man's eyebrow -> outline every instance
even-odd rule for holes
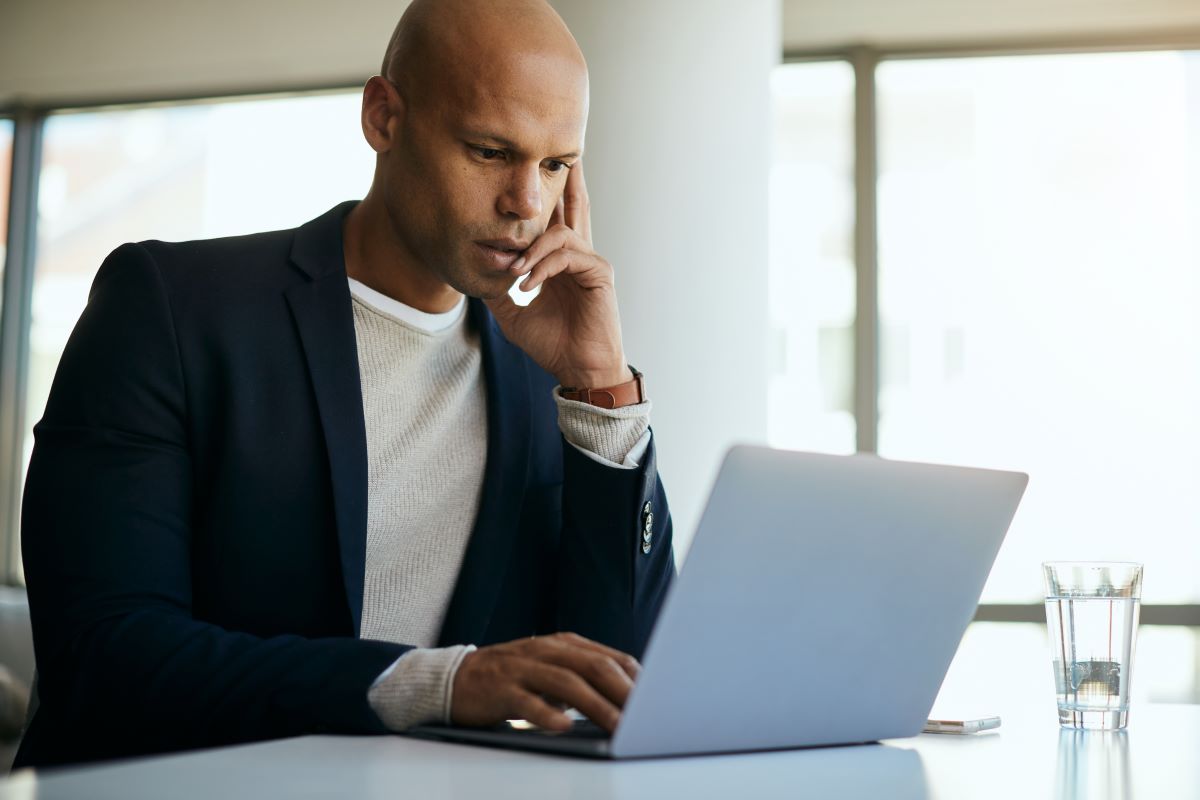
[[[479,141],[486,141],[493,142],[507,149],[517,152],[523,152],[521,148],[513,142],[501,136],[480,131],[468,131],[468,137]],[[577,150],[560,155],[548,156],[547,158],[558,160],[571,159],[578,158],[580,154]]]

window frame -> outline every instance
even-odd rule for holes
[[[0,308],[0,577],[6,585],[19,585],[18,555],[19,513],[23,466],[25,391],[28,372],[29,342],[32,314],[32,276],[35,257],[37,196],[44,112],[33,108],[18,108],[2,115],[14,122],[8,203],[7,237],[3,279],[3,299]]]

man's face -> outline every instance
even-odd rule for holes
[[[467,295],[484,298],[502,297],[514,281],[507,269],[546,227],[565,186],[568,169],[582,153],[587,111],[587,74],[544,57],[514,57],[483,76],[452,76],[408,103],[398,123],[396,145],[383,165],[386,203],[392,228],[403,247],[433,277]]]

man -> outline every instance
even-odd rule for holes
[[[431,720],[481,726],[516,716],[559,730],[571,724],[562,706],[574,706],[605,728],[614,728],[673,569],[670,520],[655,461],[642,382],[625,363],[610,266],[591,246],[582,156],[587,110],[587,67],[565,25],[542,0],[415,0],[393,34],[381,71],[364,88],[362,125],[377,160],[373,185],[363,202],[343,204],[296,230],[211,241],[125,244],[107,258],[61,363],[32,456],[25,496],[23,540],[41,698],[16,764],[42,766],[318,732],[380,733]],[[506,293],[515,279],[541,294],[527,307],[515,306]]]

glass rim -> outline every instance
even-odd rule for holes
[[[1078,568],[1100,569],[1117,567],[1134,568],[1144,569],[1144,562],[1112,561],[1045,561],[1041,563],[1043,568],[1059,568],[1063,567]]]

